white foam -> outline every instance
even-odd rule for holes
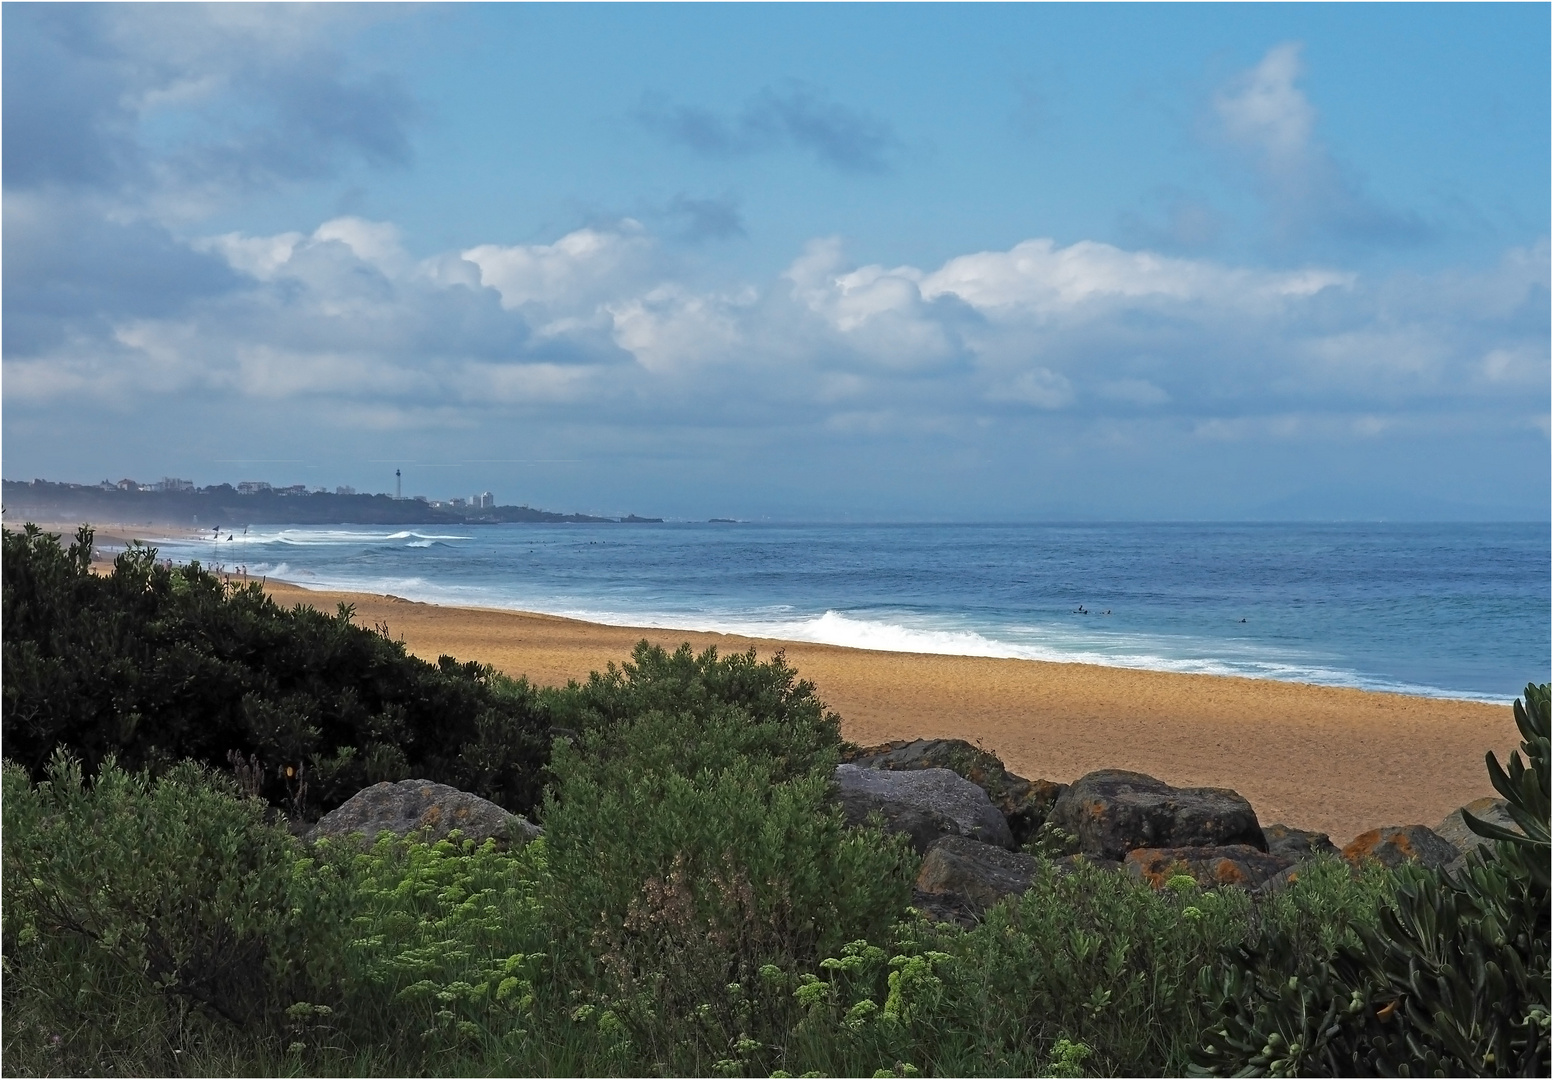
[[[1506,704],[1508,698],[1371,676],[1242,641],[1219,641],[1115,631],[1062,624],[977,627],[950,616],[924,616],[906,612],[866,613],[827,610],[818,614],[797,612],[788,604],[741,612],[638,610],[599,606],[596,597],[529,594],[517,583],[509,585],[435,583],[421,576],[367,576],[293,569],[283,559],[270,567],[250,564],[248,571],[311,588],[386,594],[432,603],[527,611],[579,619],[605,625],[719,633],[822,644],[876,651],[1018,659],[1194,674],[1225,675],[1422,696]],[[307,545],[388,541],[397,546],[431,546],[433,541],[469,539],[402,532],[391,534],[309,529],[304,537],[286,529],[258,542]],[[191,557],[200,558],[209,551],[210,543],[186,542]]]

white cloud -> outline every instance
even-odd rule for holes
[[[1272,47],[1255,67],[1239,75],[1213,97],[1212,104],[1222,141],[1244,154],[1255,169],[1276,230],[1284,241],[1298,241],[1314,234],[1373,243],[1409,244],[1422,238],[1430,231],[1418,214],[1388,207],[1366,193],[1362,181],[1323,144],[1317,133],[1318,113],[1297,82],[1303,74],[1303,46],[1298,42],[1285,42]]]
[[[738,320],[740,303],[713,296],[700,296],[674,283],[654,287],[642,295],[609,305],[616,343],[629,352],[650,372],[667,373],[701,362],[731,355],[741,336]],[[745,305],[754,299],[748,293],[743,299]]]
[[[1272,48],[1255,68],[1236,79],[1231,86],[1214,97],[1214,106],[1229,137],[1237,142],[1257,148],[1272,163],[1303,168],[1306,156],[1310,153],[1315,121],[1315,110],[1295,83],[1302,71],[1302,45],[1297,42],[1286,42]]]
[[[104,339],[78,335],[44,356],[5,361],[11,401],[134,400],[140,395],[190,392],[278,402],[326,398],[369,418],[409,409],[421,424],[457,409],[512,415],[573,409],[599,423],[674,416],[750,424],[813,422],[851,433],[905,424],[915,431],[960,431],[1023,411],[1062,412],[1096,423],[1146,410],[1211,440],[1319,432],[1325,437],[1390,436],[1383,419],[1396,410],[1470,399],[1487,404],[1548,386],[1547,327],[1523,318],[1527,304],[1546,303],[1548,270],[1535,252],[1513,252],[1489,271],[1373,283],[1338,267],[1266,270],[1081,241],[1061,248],[1048,238],[957,256],[931,268],[852,264],[833,238],[810,242],[780,277],[758,286],[701,289],[668,271],[647,231],[633,221],[575,230],[546,245],[481,245],[413,260],[393,224],[346,217],[271,236],[218,235],[194,243],[243,274],[240,285],[163,316],[117,319]],[[1314,427],[1306,419],[1317,401],[1350,419]]]
[[[498,291],[504,308],[513,309],[534,304],[574,311],[600,303],[646,269],[653,244],[640,224],[627,218],[614,230],[585,228],[569,233],[550,245],[481,245],[462,251],[462,258],[479,268],[481,284]]]
[[[1275,273],[1225,268],[1208,261],[1171,258],[1144,251],[1125,251],[1107,244],[1084,240],[1059,249],[1050,238],[1025,241],[1006,252],[982,252],[950,259],[941,269],[920,278],[922,295],[930,299],[951,293],[983,312],[1044,315],[1101,300],[1199,302],[1244,306],[1287,298],[1308,297],[1325,289],[1353,285],[1354,274],[1327,270]]]
[[[304,240],[304,235],[298,232],[288,232],[266,237],[249,237],[235,232],[206,238],[198,238],[190,244],[195,250],[220,255],[233,269],[262,281],[268,281],[290,260],[298,244]]]

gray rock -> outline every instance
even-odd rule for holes
[[[1077,838],[1082,854],[1119,861],[1138,848],[1205,847],[1243,844],[1265,852],[1267,844],[1250,803],[1233,790],[1213,788],[1175,788],[1144,774],[1120,770],[1102,770],[1082,776],[1060,796],[1048,820]]]
[[[872,814],[879,813],[885,832],[906,834],[918,855],[924,854],[934,841],[945,835],[956,836],[962,835],[960,827],[954,819],[925,807],[884,799],[856,788],[840,790],[836,797],[848,826],[865,825]]]
[[[1462,810],[1466,810],[1482,821],[1519,833],[1521,829],[1509,812],[1507,801],[1501,798],[1485,797],[1474,801],[1448,815],[1432,830],[1464,854],[1479,846],[1490,845],[1495,841],[1470,831],[1462,815]]]
[[[1029,780],[1008,771],[997,756],[962,739],[920,739],[907,742],[896,742],[858,749],[850,762],[864,768],[906,771],[945,767],[986,791],[993,805],[1005,816],[1016,844],[1022,844],[1035,836],[1066,786],[1045,780]]]
[[[915,894],[929,899],[929,907],[941,911],[961,911],[979,914],[1008,896],[1021,894],[1026,891],[1039,867],[1039,859],[963,837],[944,837],[935,842],[927,852],[915,882]]]
[[[902,804],[953,820],[964,836],[1012,849],[1015,844],[1007,822],[983,789],[947,769],[926,769],[900,772],[859,768],[845,763],[836,768],[834,778],[844,797],[861,806],[867,798],[877,799],[881,809],[884,803]]]
[[[517,848],[544,833],[539,827],[489,801],[450,786],[426,780],[404,780],[396,783],[382,782],[365,789],[319,820],[308,835],[308,840],[345,838],[357,834],[370,843],[384,830],[402,837],[413,833],[430,843],[441,839],[457,829],[464,838],[480,842],[493,838]]]
[[[1321,855],[1335,855],[1339,852],[1327,834],[1300,829],[1281,824],[1273,824],[1262,827],[1268,853],[1299,861]]]
[[[1390,868],[1395,868],[1409,861],[1416,861],[1432,869],[1440,869],[1454,861],[1459,853],[1456,847],[1425,826],[1421,825],[1385,827],[1369,831],[1357,837],[1342,849],[1341,855],[1354,866],[1362,866],[1366,861],[1375,860]]]

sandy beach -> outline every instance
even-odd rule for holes
[[[1389,824],[1436,823],[1453,809],[1491,791],[1483,761],[1485,750],[1505,753],[1517,743],[1511,709],[1501,706],[1230,677],[1163,673],[1078,664],[887,652],[669,630],[606,626],[546,615],[429,605],[385,596],[321,592],[270,582],[274,599],[332,610],[338,602],[352,603],[361,626],[383,624],[415,654],[432,661],[441,653],[480,661],[537,684],[557,686],[624,659],[642,638],[672,648],[684,641],[725,652],[755,647],[763,658],[779,649],[843,720],[843,735],[861,744],[920,737],[959,737],[992,750],[1019,774],[1066,782],[1094,769],[1110,767],[1143,771],[1173,784],[1231,787],[1249,798],[1264,823],[1281,822],[1328,832],[1339,845],[1368,828]]]

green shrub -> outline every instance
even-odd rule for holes
[[[1530,685],[1514,710],[1529,768],[1513,753],[1508,772],[1489,754],[1490,779],[1508,802],[1522,833],[1496,829],[1468,816],[1468,826],[1496,841],[1466,856],[1464,868],[1447,875],[1409,865],[1396,872],[1394,900],[1381,906],[1374,925],[1356,925],[1354,936],[1311,954],[1282,926],[1228,955],[1220,970],[1203,972],[1201,989],[1219,1017],[1197,1054],[1198,1069],[1213,1075],[1546,1075],[1549,1071],[1550,948],[1549,883],[1549,687]]]
[[[993,908],[973,930],[919,921],[899,924],[890,938],[854,942],[793,983],[808,1012],[792,1038],[791,1067],[852,1076],[907,1066],[931,1075],[1077,1075],[1080,1067],[1104,1074],[1160,1075],[1179,1070],[1204,1020],[1195,992],[1195,970],[1221,947],[1244,936],[1251,900],[1242,889],[1202,890],[1183,878],[1184,886],[1158,892],[1128,876],[1082,864],[1070,872],[1044,860],[1027,893]]]
[[[840,718],[819,701],[812,683],[798,678],[779,650],[771,660],[759,663],[754,649],[720,658],[715,647],[696,655],[687,643],[670,653],[643,640],[633,651],[632,661],[592,674],[584,684],[571,683],[563,690],[546,691],[545,699],[554,723],[575,732],[607,731],[618,724],[653,713],[703,717],[730,707],[744,716],[750,729],[740,740],[738,753],[767,758],[784,779],[806,773],[826,754],[829,761],[840,744]],[[609,752],[607,745],[597,745],[594,754]]]
[[[121,1059],[142,1070],[171,1069],[176,1056],[238,1027],[262,1028],[281,1005],[287,964],[277,950],[294,841],[284,830],[266,823],[263,804],[236,797],[230,782],[191,765],[178,766],[156,781],[120,770],[110,757],[90,786],[76,761],[59,753],[46,765],[44,782],[32,787],[23,771],[7,762],[4,769],[3,920],[7,1057],[42,1055],[46,1071],[102,1071]]]
[[[383,834],[369,850],[321,841],[291,866],[285,954],[297,974],[295,985],[302,998],[287,1007],[286,1052],[300,1064],[376,1051],[435,1072],[436,1062],[480,1051],[492,1042],[527,1033],[535,998],[535,979],[545,962],[549,935],[535,894],[546,864],[542,839],[517,851],[500,851],[493,840],[480,845],[455,837],[428,845]]]
[[[701,1071],[775,1041],[793,1002],[761,977],[762,968],[810,965],[848,939],[880,934],[905,908],[914,861],[903,841],[847,828],[827,797],[835,749],[822,746],[810,727],[783,731],[790,718],[757,717],[734,705],[703,703],[698,714],[656,712],[591,729],[576,748],[558,745],[552,765],[556,786],[543,811],[552,877],[547,906],[569,976],[588,988],[574,1015],[622,1060],[663,1064],[673,1072]]]
[[[91,573],[92,532],[84,527],[67,549],[53,536],[30,527],[3,533],[3,734],[7,754],[37,780],[56,747],[68,748],[91,773],[110,753],[126,769],[161,769],[187,757],[221,770],[241,758],[255,793],[306,818],[331,808],[372,782],[417,776],[445,782],[523,812],[538,803],[549,746],[549,722],[534,690],[479,665],[441,657],[436,666],[407,655],[402,642],[352,624],[352,610],[343,604],[332,618],[309,607],[280,608],[254,583],[238,584],[194,565],[170,567],[156,563],[154,549],[133,547],[116,558],[111,573]]]

